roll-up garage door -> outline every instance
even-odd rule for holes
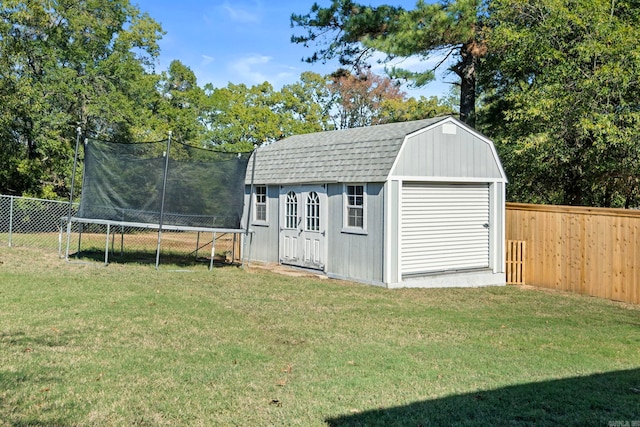
[[[404,183],[402,188],[401,241],[401,266],[403,276],[407,276],[455,270],[489,268],[489,184],[426,184]]]

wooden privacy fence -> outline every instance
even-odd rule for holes
[[[506,237],[508,241],[521,241],[526,243],[526,252],[523,266],[525,273],[523,277],[527,284],[579,293],[621,301],[640,304],[640,211],[616,209],[556,206],[506,203]]]

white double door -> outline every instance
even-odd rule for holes
[[[315,185],[307,185],[303,186],[282,186],[280,192],[280,244],[279,257],[281,263],[322,270],[325,266],[326,250],[327,195],[325,186]]]

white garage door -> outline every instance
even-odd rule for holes
[[[403,275],[412,275],[445,271],[468,269],[489,268],[489,188],[487,184],[424,184],[404,183],[402,191],[401,238],[401,262]]]

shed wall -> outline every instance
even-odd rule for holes
[[[399,154],[395,167],[391,170],[391,175],[407,177],[435,177],[487,179],[499,179],[503,177],[500,165],[496,161],[492,145],[488,142],[464,128],[450,123],[444,123],[414,135],[408,138]],[[449,133],[455,130],[455,134]]]
[[[279,186],[267,186],[267,224],[257,224],[252,220],[250,224],[250,229],[252,232],[247,238],[248,240],[244,246],[243,253],[243,257],[252,261],[269,262],[279,262],[278,244],[279,234]],[[248,208],[251,200],[249,195],[251,187],[246,185],[245,190],[245,211],[244,216],[249,215]],[[246,224],[246,219],[244,219],[242,224]],[[253,211],[249,214],[253,217]]]
[[[329,276],[382,285],[383,281],[383,256],[384,198],[383,183],[368,183],[367,188],[367,234],[343,233],[343,218],[344,214],[343,195],[343,184],[330,184],[327,189],[328,199],[328,224],[327,233],[328,255],[326,270]]]
[[[491,226],[490,235],[490,257],[491,267],[494,273],[505,273],[506,253],[506,233],[505,228],[506,214],[505,210],[506,190],[504,182],[495,182],[490,185],[490,222]]]
[[[385,219],[384,232],[384,281],[387,285],[398,281],[399,273],[399,265],[400,229],[400,211],[401,181],[393,180],[395,181],[387,181],[384,188]]]

